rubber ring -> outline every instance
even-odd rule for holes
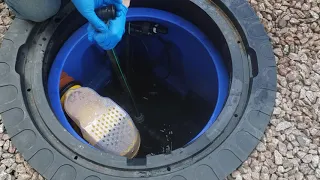
[[[80,82],[76,81],[72,81],[68,83],[63,87],[61,88],[60,93],[60,98],[62,98],[65,93],[72,87],[76,85],[82,86],[82,84]]]

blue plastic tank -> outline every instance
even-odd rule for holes
[[[214,122],[220,113],[223,107],[228,93],[229,79],[227,70],[219,53],[208,38],[195,26],[181,17],[171,13],[159,10],[147,8],[129,8],[127,16],[127,21],[149,21],[156,22],[168,27],[169,33],[163,36],[164,39],[168,39],[175,44],[172,69],[172,75],[165,80],[168,86],[183,95],[191,90],[214,105],[214,110],[211,117],[203,128],[189,143],[191,143],[204,133]],[[89,145],[86,141],[79,136],[71,126],[65,116],[60,103],[59,86],[60,75],[63,70],[77,80],[82,82],[83,86],[90,87],[97,91],[109,83],[112,75],[111,71],[111,67],[107,60],[103,50],[96,45],[87,40],[87,24],[85,24],[74,33],[65,43],[57,55],[52,65],[48,81],[48,94],[52,109],[56,116],[64,128],[79,140]],[[156,55],[160,53],[153,45],[153,41],[145,41],[149,48],[150,53]],[[160,66],[154,72],[160,76],[166,73]]]

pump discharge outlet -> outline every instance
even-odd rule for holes
[[[69,76],[65,73],[63,73],[60,82],[60,87],[62,90],[61,102],[67,115],[71,118],[80,129],[84,139],[97,148],[104,151],[129,158],[130,159],[137,155],[140,145],[140,135],[136,127],[128,113],[113,101],[109,98],[100,96],[100,95],[90,88],[81,86]]]

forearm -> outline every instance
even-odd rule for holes
[[[123,0],[123,4],[127,7],[131,6],[130,5],[130,0]]]

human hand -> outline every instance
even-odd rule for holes
[[[126,16],[128,8],[122,4],[122,0],[72,0],[72,1],[80,13],[89,21],[88,32],[88,40],[97,42],[103,49],[108,50],[114,48],[121,39],[125,31]],[[110,20],[108,26],[100,19],[97,16],[94,11],[97,8],[104,6],[111,5],[111,4],[115,5],[116,9],[116,17],[114,20]]]
[[[109,20],[108,27],[106,31],[98,31],[90,24],[88,27],[88,37],[90,41],[94,41],[98,44],[105,50],[109,50],[114,48],[122,38],[123,35],[125,31],[126,16],[128,9],[127,7],[122,4],[118,5],[120,6],[116,6],[117,16],[114,20]]]

